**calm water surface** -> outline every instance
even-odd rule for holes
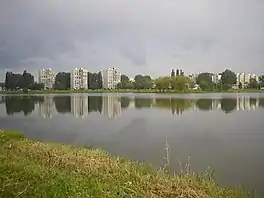
[[[200,94],[178,95],[134,94],[71,94],[69,95],[37,95],[33,96],[19,95],[8,96],[0,95],[0,127],[16,129],[23,132],[27,137],[50,142],[60,142],[78,145],[104,148],[112,154],[126,157],[134,160],[145,161],[158,168],[164,165],[165,144],[167,140],[171,151],[171,168],[178,172],[180,168],[179,160],[183,166],[190,161],[187,158],[191,158],[190,163],[193,171],[201,171],[209,166],[216,169],[217,180],[222,184],[228,186],[235,186],[241,183],[248,188],[256,189],[260,197],[264,197],[264,179],[263,175],[264,159],[264,94]]]

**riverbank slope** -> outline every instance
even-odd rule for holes
[[[143,197],[168,197],[191,198],[239,198],[246,197],[244,193],[241,189],[233,189],[223,188],[219,186],[211,179],[210,174],[203,174],[199,175],[187,174],[178,175],[173,177],[161,171],[154,171],[148,166],[120,158],[111,156],[104,151],[97,149],[76,148],[76,147],[59,144],[48,144],[30,140],[23,138],[18,132],[7,130],[0,130],[0,197],[102,197],[134,197],[138,198]]]

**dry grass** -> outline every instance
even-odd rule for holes
[[[135,163],[118,157],[114,157],[99,149],[91,149],[79,148],[58,144],[45,144],[40,142],[32,141],[22,138],[14,132],[6,132],[0,131],[0,197],[140,197],[154,197],[201,198],[239,198],[246,197],[242,189],[228,189],[219,187],[207,174],[196,175],[190,174],[182,174],[173,177],[161,171],[154,171],[149,167],[143,164]]]

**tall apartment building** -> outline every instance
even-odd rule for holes
[[[43,69],[45,68],[39,70],[39,83],[43,83],[44,85],[44,89],[52,89],[54,84],[55,84],[55,74],[50,68],[48,69]]]
[[[255,79],[258,83],[258,77],[254,74],[253,74],[237,73],[237,86],[241,83],[243,88],[247,86],[250,82],[250,79]]]
[[[106,69],[102,71],[103,87],[105,89],[116,89],[117,87],[117,85],[120,81],[121,83],[121,72],[120,72],[115,68],[109,68],[107,69]]]
[[[192,74],[188,75],[188,76],[192,82],[196,83],[196,80],[199,74]]]
[[[71,77],[70,82],[71,80],[70,85],[71,89],[88,89],[88,71],[87,69],[79,68],[80,69],[76,68],[72,70],[70,77]]]
[[[221,79],[222,75],[217,73],[216,74],[212,74],[212,82],[214,83],[218,83]]]

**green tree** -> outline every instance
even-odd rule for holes
[[[144,84],[144,89],[151,89],[153,86],[153,81],[151,77],[147,75],[145,76],[144,77],[144,81],[143,86]]]
[[[134,88],[137,89],[151,89],[153,85],[153,82],[150,76],[148,76],[136,75],[134,79]]]
[[[44,89],[44,84],[42,83],[37,83],[35,82],[34,84],[29,87],[29,89],[34,90],[40,90]]]
[[[88,72],[88,88],[93,90],[98,89],[99,89],[100,83],[102,83],[98,81],[98,74],[96,73],[92,73]]]
[[[122,74],[121,77],[121,82],[125,82],[123,83],[128,82],[130,81],[129,77],[124,74]]]
[[[207,82],[203,81],[202,80],[199,84],[200,88],[203,90],[207,90],[211,88],[211,87]]]
[[[243,86],[241,82],[239,82],[238,88],[241,89],[243,88]]]
[[[171,84],[171,78],[169,77],[160,77],[156,79],[155,78],[156,89],[163,90],[163,91],[170,88]]]
[[[54,89],[61,90],[66,90],[70,89],[70,73],[63,72],[59,72],[55,77],[55,80]]]
[[[100,72],[99,71],[97,75],[98,89],[102,89],[103,87],[102,73]]]
[[[259,88],[259,85],[256,79],[252,78],[251,77],[249,84],[248,83],[248,88],[257,89]]]
[[[175,70],[173,69],[172,68],[171,77],[174,77],[175,75]]]
[[[29,73],[25,72],[27,71],[25,69],[22,75],[23,76],[20,76],[19,82],[20,88],[25,89],[27,89],[34,84],[34,76]]]
[[[212,89],[213,87],[212,74],[210,73],[201,73],[201,75],[200,73],[196,79],[196,82],[200,87],[203,91],[204,90]]]
[[[177,90],[182,90],[180,91],[187,90],[189,88],[191,81],[189,78],[190,77],[185,76],[179,75],[180,76],[172,77],[171,78],[170,84],[172,89]]]
[[[15,76],[16,75],[11,72],[6,72],[5,85],[6,90],[15,90],[17,86],[16,83]]]
[[[26,89],[27,89],[32,85],[34,84],[34,78],[31,74],[24,71],[22,75],[21,74],[17,74],[10,72],[6,72],[5,84],[5,88],[8,90]]]
[[[259,78],[260,87],[264,87],[264,75],[261,75]]]
[[[236,74],[230,70],[226,69],[228,70],[225,70],[222,74],[221,79],[221,83],[222,81],[223,87],[221,88],[225,89],[228,89],[232,87],[232,85],[236,84],[237,80]]]
[[[122,74],[121,77],[121,82],[117,84],[117,88],[120,89],[131,89],[133,88],[133,84],[131,80],[130,81],[129,77],[124,74]]]
[[[178,68],[176,71],[176,76],[180,75],[180,70]]]
[[[184,72],[181,70],[180,71],[180,75],[183,76],[184,76]]]

